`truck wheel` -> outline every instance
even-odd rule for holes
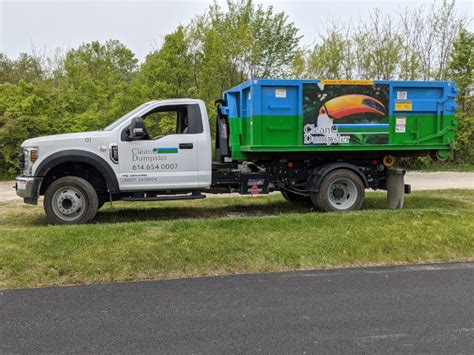
[[[44,209],[49,220],[54,224],[84,224],[90,222],[96,215],[98,208],[98,196],[93,186],[87,181],[79,177],[70,176],[61,178],[53,182],[46,190],[44,201]]]
[[[309,199],[305,196],[301,195],[285,190],[281,190],[281,194],[288,202],[297,203],[305,202]]]
[[[365,191],[363,182],[357,174],[349,170],[343,169],[339,169],[328,174],[323,180],[318,192],[313,192],[310,194],[313,204],[318,208],[326,212],[337,212],[357,210],[361,208],[364,202],[365,196]]]

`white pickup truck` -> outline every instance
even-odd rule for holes
[[[16,192],[27,203],[36,204],[40,195],[45,195],[44,204],[45,211],[51,222],[63,224],[74,223],[87,223],[95,217],[97,211],[106,201],[114,199],[142,200],[165,199],[150,191],[158,191],[169,193],[189,192],[190,195],[173,196],[173,198],[200,198],[205,197],[198,192],[210,187],[212,178],[211,137],[208,117],[204,103],[200,100],[186,99],[153,101],[143,104],[100,131],[64,134],[40,137],[26,140],[22,145],[21,166],[21,175],[16,180]],[[151,136],[153,126],[167,124],[168,134],[161,136]],[[163,132],[163,127],[156,127],[158,131]]]

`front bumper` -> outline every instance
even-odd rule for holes
[[[36,204],[39,197],[39,188],[41,184],[43,177],[32,177],[18,176],[16,179],[16,183],[15,187],[17,195],[23,198],[25,203],[32,204]]]

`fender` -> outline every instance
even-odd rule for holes
[[[348,163],[340,162],[338,163],[333,163],[321,166],[315,169],[310,172],[310,176],[313,176],[313,178],[310,178],[308,182],[307,188],[309,191],[318,192],[320,189],[321,184],[324,178],[332,171],[340,169],[344,169],[352,171],[356,173],[362,180],[365,188],[368,188],[369,186],[366,175],[356,166]]]
[[[107,185],[108,190],[112,193],[116,193],[120,192],[119,186],[116,174],[109,164],[101,157],[91,152],[79,150],[64,150],[50,155],[43,160],[36,169],[34,176],[40,178],[34,180],[39,182],[33,184],[33,191],[36,196],[39,194],[41,181],[42,181],[49,171],[60,164],[68,162],[86,163],[93,166],[103,175]]]

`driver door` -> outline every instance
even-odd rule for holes
[[[198,171],[197,156],[198,152],[197,137],[198,132],[189,123],[200,117],[190,117],[195,111],[187,104],[180,105],[170,105],[155,107],[142,116],[145,124],[146,134],[143,139],[132,141],[127,141],[122,133],[118,144],[120,185],[121,191],[154,190],[192,189],[198,187]]]

